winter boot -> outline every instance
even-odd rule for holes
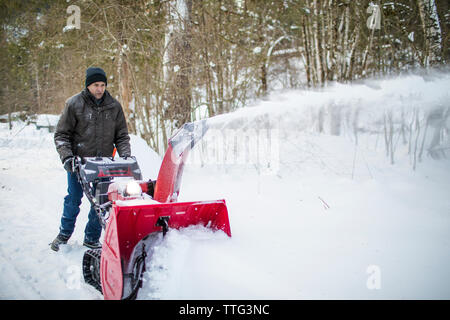
[[[57,235],[57,236],[50,245],[52,250],[57,251],[59,251],[59,246],[62,244],[66,244],[70,237],[71,236],[67,236],[60,234]]]
[[[98,249],[102,248],[102,244],[97,240],[98,241],[90,241],[86,239],[85,239],[83,243],[83,245],[91,249]]]

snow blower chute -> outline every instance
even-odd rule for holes
[[[105,299],[135,299],[141,286],[147,255],[151,256],[153,247],[162,240],[169,228],[180,228],[199,224],[214,229],[221,230],[231,237],[227,208],[224,200],[185,202],[177,202],[184,164],[190,151],[203,136],[207,129],[205,121],[184,124],[169,140],[168,148],[163,159],[158,176],[156,181],[143,181],[140,169],[134,157],[114,159],[109,157],[75,158],[75,170],[85,193],[91,203],[95,207],[101,223],[105,230],[104,241],[101,249],[87,250],[83,257],[83,275],[86,282],[102,292]]]

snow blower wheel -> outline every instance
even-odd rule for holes
[[[83,260],[83,276],[86,283],[91,285],[95,288],[102,293],[100,274],[100,267],[101,249],[92,249],[88,250],[84,253]]]

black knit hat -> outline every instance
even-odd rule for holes
[[[104,82],[107,86],[107,79],[106,74],[103,69],[96,67],[91,67],[86,70],[86,74],[85,87],[87,87],[91,84],[95,82],[101,81]]]

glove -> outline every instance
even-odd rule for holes
[[[71,173],[74,172],[73,169],[73,157],[69,157],[65,159],[63,163],[64,168],[66,171]]]

